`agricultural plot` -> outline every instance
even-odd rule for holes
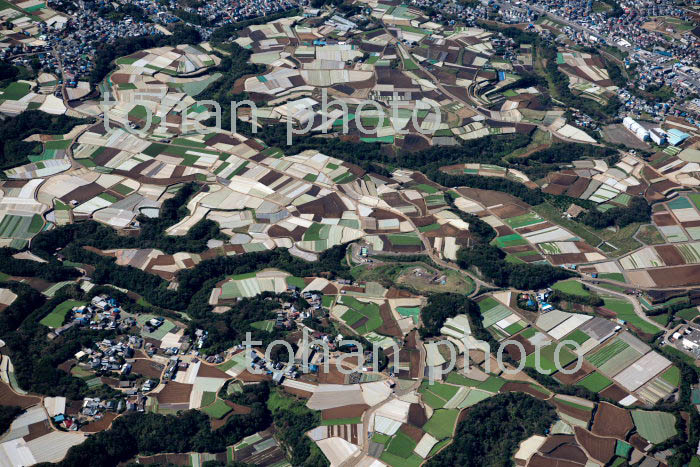
[[[558,290],[562,292],[570,295],[574,295],[584,297],[588,297],[591,295],[589,291],[583,288],[583,285],[579,282],[575,280],[568,280],[566,281],[561,281],[556,283],[551,287],[555,290]]]
[[[611,385],[612,381],[601,374],[597,372],[593,372],[585,377],[576,384],[581,386],[593,392],[598,393]]]
[[[654,444],[658,444],[677,434],[675,426],[676,421],[674,415],[670,413],[655,411],[633,410],[631,413],[633,420],[639,434],[645,439]]]
[[[640,330],[641,332],[653,335],[661,331],[661,329],[646,321],[641,318],[634,312],[634,308],[632,304],[624,300],[612,299],[605,298],[604,301],[604,307],[616,313],[617,317],[621,319]]]
[[[453,433],[456,421],[460,411],[455,409],[449,410],[445,409],[435,410],[432,416],[422,428],[425,431],[437,439],[440,440],[451,437]]]
[[[538,371],[542,370],[546,374],[552,374],[563,368],[576,359],[576,356],[568,350],[565,346],[561,346],[557,357],[555,356],[557,345],[551,344],[540,350],[539,357],[539,367]],[[537,353],[535,352],[526,357],[526,367],[537,369]]]
[[[344,322],[356,332],[361,335],[374,331],[380,327],[383,323],[380,313],[378,304],[374,303],[363,302],[353,297],[347,296],[342,296],[339,303],[349,308],[341,317]]]
[[[53,328],[58,328],[62,326],[66,316],[73,308],[86,305],[86,302],[75,300],[66,300],[55,308],[55,309],[40,321],[40,324]]]

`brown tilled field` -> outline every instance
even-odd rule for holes
[[[597,435],[619,438],[625,440],[627,434],[634,426],[631,416],[629,411],[615,406],[606,402],[601,402],[598,406],[592,427],[592,432]]]
[[[586,450],[592,458],[605,464],[609,462],[615,454],[615,450],[616,440],[612,438],[604,438],[596,436],[586,430],[576,426],[574,428],[577,440],[582,447]]]
[[[428,420],[425,410],[421,405],[416,403],[412,403],[409,408],[408,417],[408,423],[420,427],[422,427]]]
[[[399,338],[403,338],[403,334],[394,317],[388,302],[384,302],[379,308],[381,318],[383,322],[381,326],[376,331],[382,334]]]
[[[490,210],[493,214],[503,219],[519,216],[527,213],[529,210],[520,205],[512,204],[504,204],[504,205],[492,208]]]
[[[486,206],[495,206],[499,204],[513,204],[527,210],[530,207],[520,199],[508,194],[491,190],[486,190],[467,187],[461,187],[456,190],[464,196]]]
[[[541,454],[535,453],[531,458],[528,463],[527,462],[528,467],[580,467],[586,464],[581,464],[569,461],[559,459],[555,459],[543,456]]]
[[[687,264],[680,253],[674,245],[663,245],[654,247],[656,251],[661,258],[667,266],[675,266]]]
[[[554,378],[564,384],[570,385],[575,383],[587,375],[593,372],[595,368],[591,365],[584,361],[584,362],[579,370],[572,374],[565,374],[561,372],[557,372],[554,377]],[[576,360],[567,367],[565,367],[565,370],[570,370],[576,365]]]
[[[400,426],[400,431],[404,433],[412,439],[417,443],[421,440],[425,433],[423,430],[413,425],[405,423]]]
[[[559,412],[570,416],[582,421],[586,422],[590,421],[591,416],[592,412],[574,407],[567,404],[561,402],[553,398],[552,401],[556,407]]]
[[[108,429],[112,422],[118,415],[114,413],[105,413],[102,419],[98,421],[94,421],[88,424],[81,428],[81,432],[82,431],[90,433],[94,433]]]
[[[0,382],[0,405],[9,406],[18,406],[25,409],[40,402],[40,397],[20,395],[13,392],[9,385],[3,382]]]
[[[188,384],[179,383],[171,380],[159,393],[155,394],[159,404],[166,404],[189,403],[190,394],[193,386]]]
[[[600,395],[605,398],[615,401],[618,401],[630,395],[623,389],[619,386],[614,383],[604,390],[600,392]]]
[[[141,375],[147,378],[160,378],[163,370],[164,366],[149,360],[140,359],[136,359],[132,364],[132,371]]]
[[[543,392],[541,392],[536,389],[528,383],[516,382],[509,382],[501,387],[500,391],[501,393],[514,392],[521,392],[526,393],[538,399],[542,400],[546,400],[549,396]]]
[[[369,407],[368,405],[364,404],[355,404],[322,410],[322,420],[330,420],[346,418],[350,418],[361,417],[364,413]]]
[[[508,344],[504,349],[514,360],[519,361],[523,358],[532,353],[536,348],[525,338],[520,335],[515,335],[509,339],[519,342],[523,347],[525,351],[525,355],[521,355],[521,350],[514,344]]]
[[[667,268],[647,270],[648,274],[658,287],[672,287],[676,286],[680,287],[700,284],[700,265],[689,265],[687,266],[679,266]]]

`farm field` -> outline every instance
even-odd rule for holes
[[[675,426],[676,421],[674,415],[670,413],[655,411],[633,410],[631,414],[637,430],[641,436],[655,444],[661,443],[673,436],[677,433]]]
[[[227,415],[232,409],[231,407],[226,404],[223,400],[217,399],[214,403],[208,406],[202,408],[201,410],[211,417],[216,419],[220,419]]]
[[[380,315],[379,306],[374,303],[362,302],[355,298],[343,295],[339,302],[349,308],[341,317],[344,322],[355,330],[359,334],[366,334],[375,330],[381,326],[383,322]]]
[[[598,393],[606,388],[612,384],[612,381],[601,374],[597,372],[593,372],[578,382],[577,385],[581,386],[593,392]]]
[[[66,301],[57,306],[54,310],[41,320],[40,323],[48,327],[57,328],[62,326],[67,314],[72,308],[86,305],[86,302],[75,300],[66,300]]]
[[[455,409],[449,410],[445,409],[435,410],[432,416],[422,428],[425,431],[433,435],[436,439],[441,440],[452,436],[459,411]]]
[[[657,327],[637,316],[634,310],[633,305],[626,301],[617,299],[611,299],[605,298],[604,301],[605,302],[604,307],[616,313],[619,318],[627,322],[641,330],[643,332],[649,334],[655,334],[661,331],[661,329]]]
[[[578,296],[587,297],[591,295],[589,291],[585,289],[581,283],[575,280],[567,280],[555,283],[552,287],[552,289],[557,290],[570,295],[574,295]]]

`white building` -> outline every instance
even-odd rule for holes
[[[625,117],[623,120],[623,126],[633,133],[634,133],[637,138],[643,141],[647,141],[650,137],[649,131],[643,127],[633,119],[629,117]]]
[[[665,132],[660,128],[653,128],[649,131],[649,135],[652,141],[658,145],[662,145],[666,144],[667,140],[667,136]]]

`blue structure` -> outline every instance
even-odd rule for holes
[[[682,142],[690,137],[690,135],[674,128],[668,130],[668,141],[670,145],[676,146],[682,143]]]
[[[498,74],[498,80],[501,81],[505,80],[505,72],[503,71],[499,71]]]

